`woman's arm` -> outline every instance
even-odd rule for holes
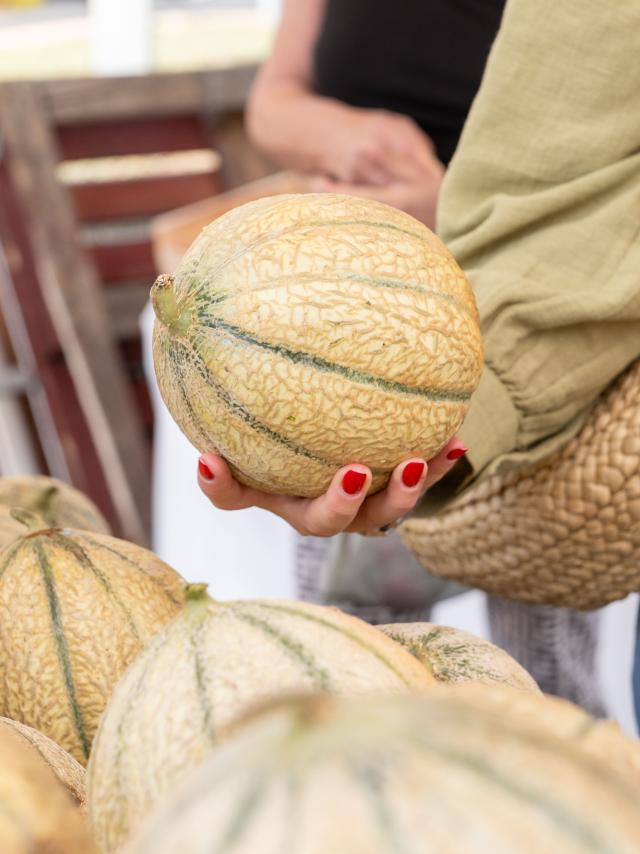
[[[443,185],[438,216],[440,233],[469,278],[477,296],[485,345],[486,369],[460,434],[470,447],[469,460],[477,477],[535,461],[550,454],[577,432],[597,398],[610,381],[640,354],[640,65],[637,61],[640,5],[636,0],[619,0],[613,7],[584,0],[508,0],[504,19],[456,154]]]
[[[314,95],[312,91],[312,67],[313,51],[323,19],[326,0],[286,0],[272,52],[260,69],[248,101],[246,115],[247,130],[255,144],[285,166],[306,171],[325,171],[327,156],[322,128],[341,118],[342,107],[336,102]]]
[[[253,142],[284,167],[312,174],[322,174],[346,181],[369,185],[384,185],[401,170],[403,177],[439,171],[440,167],[429,139],[409,117],[382,110],[359,109],[313,93],[313,61],[314,47],[324,20],[325,0],[285,0],[282,18],[271,55],[259,72],[248,102],[246,116],[247,130]]]

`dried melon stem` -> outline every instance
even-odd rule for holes
[[[49,486],[41,491],[32,502],[29,509],[34,513],[38,515],[49,524],[53,524],[53,508],[52,503],[54,499],[58,494],[59,490],[57,486]]]
[[[210,598],[207,591],[208,587],[207,583],[190,583],[185,585],[184,589],[185,601],[188,602],[194,601],[198,602],[203,601],[208,601]]]
[[[46,522],[41,515],[21,507],[13,507],[10,511],[11,517],[16,521],[24,525],[31,532],[37,532],[47,528],[48,527]]]
[[[210,608],[214,604],[214,600],[209,596],[207,591],[208,585],[205,583],[188,583],[183,587],[184,607],[181,617],[190,624],[192,628],[207,620],[210,613]]]
[[[151,290],[151,303],[157,318],[172,333],[179,336],[184,335],[187,331],[192,319],[192,314],[190,310],[179,306],[175,296],[174,285],[174,276],[163,274],[158,277]]]

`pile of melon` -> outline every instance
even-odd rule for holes
[[[38,515],[27,488],[23,508],[12,508],[10,517],[23,529],[0,550],[0,852],[41,852],[159,854],[203,854],[214,851],[277,854],[435,852],[640,851],[640,749],[611,723],[597,722],[576,707],[541,694],[530,676],[503,651],[462,631],[423,623],[375,627],[335,609],[301,602],[273,600],[213,601],[202,584],[191,584],[148,551],[95,530],[69,528]],[[67,504],[74,495],[55,484]],[[94,528],[105,527],[96,512]]]
[[[50,478],[0,479],[0,853],[5,854],[284,854],[457,854],[640,851],[640,749],[611,722],[598,722],[573,705],[542,695],[532,678],[502,650],[463,631],[422,623],[375,627],[335,609],[302,602],[274,600],[214,601],[202,584],[190,583],[151,552],[110,536],[105,519],[84,495]],[[432,455],[457,428],[478,375],[477,321],[465,282],[437,241],[409,218],[367,203],[352,204],[329,197],[313,210],[300,199],[265,203],[212,230],[186,260],[182,278],[159,283],[154,297],[160,321],[155,344],[165,395],[196,443],[226,453],[239,479],[272,489],[316,494],[351,453],[368,453],[377,490],[404,455]],[[331,448],[311,426],[309,408],[325,377],[331,382],[324,404],[338,417]],[[306,387],[309,397],[251,394],[271,377]],[[420,351],[411,365],[396,358],[410,338]],[[356,339],[361,363],[349,370],[343,364]],[[307,328],[314,351],[302,353],[298,321]],[[241,366],[253,352],[262,354],[254,373]],[[398,317],[409,305],[415,311],[401,331]],[[356,249],[377,246],[375,264]],[[366,445],[374,422],[379,426],[375,447]],[[388,425],[402,425],[391,448]],[[351,292],[348,311],[339,301],[345,287]]]

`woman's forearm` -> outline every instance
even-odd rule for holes
[[[258,82],[248,102],[246,117],[246,127],[252,142],[280,165],[286,168],[307,172],[330,172],[333,155],[331,140],[339,131],[347,119],[349,108],[337,101],[316,95],[303,86],[292,82],[285,82],[263,86]]]
[[[461,433],[470,450],[468,457],[476,475],[485,475],[534,461],[554,451],[577,431],[598,395],[619,372],[640,354],[640,244],[638,240],[638,200],[640,196],[640,67],[630,59],[636,55],[640,8],[636,0],[620,0],[613,9],[584,0],[510,0],[480,88],[443,188],[438,212],[439,232],[472,282],[480,309],[487,367]]]

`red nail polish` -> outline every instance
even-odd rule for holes
[[[402,481],[405,486],[410,487],[416,486],[420,480],[424,471],[425,465],[423,462],[410,462],[405,467],[402,473]]]
[[[468,450],[466,447],[462,446],[462,447],[455,448],[448,452],[447,459],[452,460],[456,460],[460,458],[466,454]]]
[[[209,481],[214,481],[214,474],[205,462],[201,458],[198,463],[198,470],[200,475],[204,480]]]
[[[351,496],[360,492],[366,480],[366,474],[352,470],[348,470],[342,480],[342,487],[345,492]]]

